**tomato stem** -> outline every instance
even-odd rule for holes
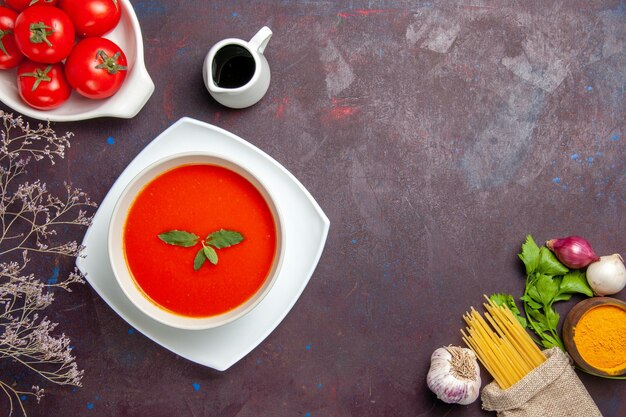
[[[54,29],[48,26],[43,22],[38,22],[36,23],[31,23],[29,28],[31,32],[30,39],[31,43],[40,43],[45,42],[48,46],[52,46],[52,43],[46,37],[54,33]]]
[[[96,61],[99,57],[103,62],[95,66],[96,69],[104,69],[110,74],[115,74],[119,71],[123,70],[127,70],[127,66],[121,65],[117,63],[117,61],[122,53],[117,52],[111,57],[109,57],[104,50],[98,50],[96,54]]]
[[[30,91],[35,91],[39,85],[43,81],[50,82],[51,78],[46,74],[52,69],[52,65],[48,65],[44,70],[37,68],[34,72],[24,73],[19,75],[22,77],[27,76],[37,78]]]
[[[6,35],[11,34],[14,32],[11,30],[0,30],[0,51],[2,51],[5,55],[10,56],[10,55],[6,49],[2,41],[2,38]]]

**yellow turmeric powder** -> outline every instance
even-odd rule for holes
[[[612,375],[619,374],[626,366],[626,310],[612,305],[600,305],[583,314],[574,330],[574,342],[582,358],[592,366]]]

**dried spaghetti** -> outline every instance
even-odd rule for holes
[[[504,306],[499,306],[489,300],[489,304],[483,304],[487,310],[484,318],[472,307],[470,312],[463,316],[468,326],[465,331],[461,330],[464,342],[475,352],[480,361],[494,378],[501,389],[507,389],[523,378],[528,373],[546,360],[544,355],[519,323],[508,307]]]

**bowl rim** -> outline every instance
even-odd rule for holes
[[[606,305],[610,305],[618,307],[626,311],[626,302],[614,297],[592,297],[583,300],[574,305],[567,314],[563,323],[562,334],[565,347],[567,351],[577,365],[585,371],[592,374],[609,377],[617,377],[626,375],[626,365],[617,373],[610,373],[600,368],[597,368],[586,361],[580,353],[574,341],[574,336],[575,328],[582,316],[592,309]]]
[[[222,326],[241,318],[251,311],[265,298],[272,288],[282,268],[286,247],[286,235],[282,213],[272,192],[258,176],[229,157],[215,152],[193,151],[172,154],[159,159],[144,168],[124,187],[113,208],[107,232],[107,242],[108,258],[117,283],[128,300],[145,315],[158,322],[171,327],[188,330],[203,330]],[[272,267],[261,288],[243,303],[233,309],[217,315],[202,317],[193,317],[181,315],[165,309],[149,298],[134,280],[126,262],[123,247],[123,236],[116,233],[124,230],[127,212],[139,191],[132,192],[138,186],[142,189],[153,180],[162,174],[178,167],[197,164],[216,165],[230,170],[242,176],[260,192],[273,214],[277,240],[276,250]],[[123,214],[122,211],[126,205],[127,209]]]

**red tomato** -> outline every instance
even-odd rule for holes
[[[15,20],[17,17],[17,13],[10,9],[0,6],[0,69],[9,69],[18,65],[23,58],[23,54],[18,49],[13,32]]]
[[[18,90],[20,95],[25,102],[35,109],[44,110],[54,109],[64,103],[69,97],[71,93],[71,88],[64,75],[63,67],[61,63],[49,64],[37,63],[26,59],[18,68]]]
[[[28,7],[35,5],[39,5],[54,6],[57,4],[57,0],[5,0],[6,5],[14,9],[21,12]]]
[[[66,13],[56,7],[32,6],[20,13],[16,19],[14,32],[17,44],[22,53],[28,58],[36,62],[49,63],[60,62],[68,56],[73,47],[75,38],[73,25]]]
[[[104,38],[87,38],[78,42],[65,62],[65,71],[69,84],[80,94],[91,99],[100,99],[110,97],[118,91],[126,77],[127,69],[127,61],[124,53],[116,43]]]
[[[67,13],[70,17],[75,26],[76,34],[83,37],[94,37],[101,36],[110,31],[118,24],[121,14],[121,7],[118,0],[60,0],[59,7]]]

